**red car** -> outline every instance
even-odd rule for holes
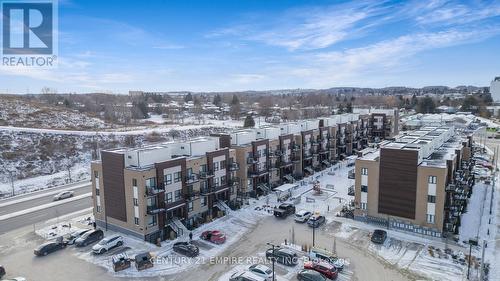
[[[220,231],[216,230],[212,231],[205,231],[202,233],[200,237],[201,239],[209,241],[215,244],[221,244],[225,243],[226,239],[226,238],[225,234]]]
[[[334,266],[326,262],[321,261],[321,262],[312,261],[308,261],[304,263],[304,269],[308,269],[316,271],[320,273],[325,277],[332,280],[337,278],[338,274],[337,270]]]

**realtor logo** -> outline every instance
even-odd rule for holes
[[[56,18],[57,14],[55,9],[56,5],[55,1],[47,0],[43,1],[1,1],[2,27],[2,66],[47,67],[53,66],[56,58],[55,52],[57,44],[55,28],[57,24]]]

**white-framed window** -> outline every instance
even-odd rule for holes
[[[226,169],[227,165],[227,164],[226,160],[222,160],[220,163],[220,167],[221,171],[222,169]]]
[[[428,195],[427,198],[427,202],[430,203],[436,203],[436,196],[430,195]]]
[[[435,184],[437,183],[437,177],[435,176],[429,176],[428,181],[428,183]]]
[[[137,184],[137,180],[138,179],[134,178],[132,180],[132,185],[133,187],[137,187],[138,185]]]
[[[96,169],[94,172],[94,178],[97,179],[99,178],[99,173]]]
[[[96,206],[96,210],[99,214],[101,211],[101,206],[97,205],[99,206]]]
[[[206,196],[202,196],[200,201],[201,205],[202,206],[206,206],[207,204],[207,198]]]
[[[217,188],[220,184],[220,178],[214,178],[214,184]]]
[[[367,203],[361,203],[361,208],[362,210],[366,210],[367,208]]]
[[[156,178],[152,177],[153,178],[147,178],[145,182],[147,188],[156,188]]]
[[[134,206],[138,206],[138,199],[137,198],[133,198],[133,204]]]
[[[175,201],[179,201],[181,198],[182,197],[181,190],[176,190],[175,193]]]
[[[188,203],[188,210],[189,212],[193,211],[193,202],[191,201],[189,202]]]
[[[134,223],[135,225],[139,225],[139,218],[138,217],[134,217]]]
[[[368,169],[366,168],[361,168],[361,174],[364,175],[368,175]]]
[[[173,192],[169,192],[165,193],[165,200],[168,204],[169,203],[173,202],[172,193]]]
[[[369,187],[365,185],[361,185],[361,192],[367,192],[368,188]]]
[[[152,216],[148,216],[148,225],[151,226],[155,226],[157,224],[157,220],[156,215],[150,215]]]
[[[435,215],[427,214],[427,223],[435,223]]]
[[[214,162],[214,171],[218,171],[219,169],[219,162]]]
[[[226,183],[226,176],[221,176],[220,180],[221,184],[221,185],[225,185]]]

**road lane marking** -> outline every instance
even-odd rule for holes
[[[57,201],[42,205],[27,209],[0,216],[0,221],[1,221],[15,217],[26,214],[45,209],[64,204],[74,201],[89,197],[91,197],[92,193],[93,192],[89,192],[84,194],[72,197],[68,199]]]

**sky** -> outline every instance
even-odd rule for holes
[[[500,76],[500,1],[382,1],[340,1],[240,0],[182,1],[58,0],[58,67],[52,69],[0,68],[0,92],[15,93],[39,93],[44,86],[61,92],[99,92],[126,93],[130,90],[159,91],[226,91],[345,87],[377,87],[398,86],[419,87],[433,85],[457,86],[462,85],[488,86],[493,77]]]

